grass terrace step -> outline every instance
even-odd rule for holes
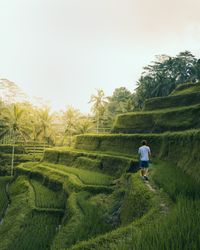
[[[4,218],[3,224],[0,227],[1,242],[0,249],[5,250],[9,249],[12,250],[19,250],[26,249],[35,250],[35,249],[39,250],[50,249],[50,245],[56,232],[58,226],[61,222],[61,213],[50,213],[41,211],[37,211],[31,207],[34,201],[32,189],[27,178],[28,177],[20,176],[10,185],[9,190],[9,196],[11,200],[11,203]]]
[[[145,139],[147,140],[149,145],[151,146],[152,152],[154,155],[158,155],[160,151],[160,146],[162,143],[162,135],[160,134],[109,134],[101,135],[93,134],[90,134],[86,135],[80,135],[76,137],[75,145],[75,149],[82,151],[92,151],[100,154],[101,153],[108,154],[109,151],[111,155],[123,156],[124,157],[133,158],[134,161],[136,161],[138,152],[138,149],[141,144],[141,141]]]
[[[176,88],[171,94],[172,95],[178,95],[187,94],[191,93],[198,92],[200,91],[200,82],[196,82],[198,83],[187,83],[181,84],[178,86]]]
[[[47,213],[36,211],[32,211],[25,219],[24,223],[20,229],[18,233],[18,236],[13,242],[9,249],[14,250],[20,250],[24,249],[35,250],[49,250],[51,246],[51,243],[55,234],[57,233],[59,224],[61,223],[61,219],[59,215],[60,214],[52,213]]]
[[[192,105],[199,104],[200,102],[200,90],[199,88],[199,92],[189,93],[183,94],[171,95],[166,97],[162,97],[152,98],[145,101],[144,111],[155,110],[170,108],[175,107],[187,106]]]
[[[0,153],[0,175],[10,175],[11,171],[11,167],[12,155],[10,154]],[[35,161],[40,161],[40,160],[42,157],[42,155],[37,153],[38,154],[33,155],[23,154],[15,154],[14,159],[14,169],[19,164],[24,162]]]
[[[55,238],[51,249],[56,250],[67,249],[78,241],[85,240],[89,238],[93,237],[98,234],[106,232],[112,229],[114,227],[106,223],[105,216],[105,208],[99,203],[98,205],[93,202],[92,203],[90,199],[92,194],[84,191],[80,192],[76,193],[73,192],[69,197],[67,205],[68,218],[62,225],[59,232]]]
[[[194,182],[189,176],[170,163],[162,162],[158,162],[153,169],[152,179],[157,183],[161,191],[154,191],[162,194],[160,202],[154,204],[150,214],[149,208],[145,216],[140,219],[133,222],[127,226],[119,228],[113,231],[85,242],[81,242],[70,248],[70,250],[90,250],[94,249],[99,250],[110,249],[119,249],[128,250],[132,249],[151,250],[158,249],[162,250],[167,249],[199,249],[199,244],[200,242],[198,236],[200,232],[199,223],[200,216],[199,211],[200,200],[199,197],[199,190],[200,186],[198,182]],[[163,195],[163,190],[168,193],[175,203],[172,203],[166,195]],[[143,191],[142,192],[143,194],[137,196],[141,197],[149,192]],[[142,190],[138,182],[135,187]],[[140,206],[138,211],[145,206]],[[127,201],[130,201],[130,197],[127,197]],[[156,206],[160,203],[160,209]],[[125,218],[128,214],[129,210],[125,214]],[[133,208],[131,212],[136,211]],[[161,207],[164,209],[162,212]],[[132,193],[130,189],[130,195]]]
[[[138,152],[138,147],[140,146],[143,139],[146,139],[151,148],[153,158],[152,159],[153,162],[155,158],[170,161],[182,169],[191,176],[198,181],[200,181],[200,142],[200,130],[199,129],[195,130],[191,130],[180,132],[171,132],[160,134],[127,134],[129,135],[121,134],[99,135],[85,135],[77,136],[75,144],[75,147],[80,150],[107,151],[114,152],[120,155],[126,153],[134,155]]]
[[[49,189],[45,186],[43,185],[39,182],[33,179],[31,179],[30,182],[33,188],[35,196],[35,206],[38,208],[60,209],[64,209],[65,207],[66,200],[66,196],[62,190],[60,191],[53,191]]]
[[[168,131],[181,131],[189,129],[195,129],[200,128],[200,105],[195,105],[193,106],[185,107],[169,109],[157,110],[158,111],[135,112],[118,115],[114,124],[112,132],[117,133],[160,133]]]
[[[51,164],[43,162],[43,163],[39,164],[42,166],[54,169],[54,170],[59,171],[66,173],[72,174],[76,176],[80,179],[83,184],[99,185],[105,186],[106,185],[110,186],[114,178],[110,176],[92,171],[81,169],[75,168],[57,164]]]
[[[68,168],[65,166],[54,164],[43,163],[39,164],[29,163],[24,164],[20,164],[17,168],[17,174],[25,174],[44,183],[49,188],[55,190],[60,190],[64,189],[66,192],[70,192],[73,190],[79,191],[80,189],[87,190],[93,192],[112,192],[112,187],[110,186],[113,179],[109,176],[104,175],[100,173],[88,171],[80,169]]]
[[[126,171],[131,168],[138,168],[138,161],[132,157],[120,156],[115,153],[95,152],[74,149],[64,148],[55,148],[51,149],[45,150],[43,160],[44,161],[71,166],[79,168],[84,168],[89,170],[96,171],[108,174],[114,176],[119,176]]]
[[[83,241],[69,248],[71,250],[90,250],[95,249],[99,250],[108,249],[110,250],[115,249],[123,249],[123,243],[126,242],[130,243],[130,239],[133,237],[136,237],[140,235],[140,228],[145,225],[147,225],[153,220],[158,220],[163,214],[161,216],[159,195],[154,196],[151,192],[139,177],[138,173],[129,175],[126,192],[124,198],[124,202],[120,213],[122,225],[116,229],[104,234],[105,235],[100,235],[87,241]],[[131,245],[129,245],[129,249],[133,249]]]
[[[10,154],[12,153],[13,145],[9,144],[11,145],[5,144],[0,144],[0,153],[5,153]],[[15,153],[18,154],[24,154],[25,152],[24,146],[18,145],[16,143],[15,148]]]

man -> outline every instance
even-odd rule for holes
[[[147,146],[147,141],[145,140],[142,141],[142,146],[139,148],[138,153],[140,157],[140,161],[141,173],[142,179],[147,180],[148,180],[147,174],[148,172],[149,163],[149,159],[151,154],[150,148],[151,147]]]

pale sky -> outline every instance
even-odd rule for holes
[[[0,0],[0,78],[6,78],[20,86],[29,96],[38,96],[51,101],[51,105],[54,110],[64,109],[68,105],[78,108],[83,112],[88,112],[90,107],[88,103],[91,95],[99,88],[103,89],[106,95],[111,95],[114,89],[123,86],[133,91],[144,66],[148,64],[153,60],[155,55],[166,54],[173,56],[184,50],[190,50],[195,56],[200,57],[200,0],[194,0],[110,0]]]

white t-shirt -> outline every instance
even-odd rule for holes
[[[149,157],[150,149],[148,146],[144,145],[140,147],[138,151],[138,153],[140,156],[140,160],[143,161],[149,161]]]

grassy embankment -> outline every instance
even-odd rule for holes
[[[12,183],[10,185],[8,192],[11,202],[10,206],[7,210],[3,223],[0,227],[1,241],[0,250],[14,249],[49,249],[51,242],[62,217],[62,214],[59,212],[49,212],[47,207],[46,211],[42,211],[36,207],[35,202],[35,197],[34,192],[27,177],[20,176]],[[43,198],[45,200],[48,195],[52,196],[47,189]]]
[[[160,133],[168,131],[181,131],[191,129],[195,129],[200,128],[200,104],[196,104],[196,105],[185,107],[172,108],[166,109],[162,109],[154,111],[149,111],[135,112],[119,115],[118,115],[116,119],[113,127],[112,132],[117,133]]]
[[[154,180],[152,184],[157,186],[161,189],[156,191],[157,193],[161,192],[160,209],[157,202],[153,206],[153,211],[151,214],[149,208],[145,216],[133,222],[128,226],[120,228],[102,236],[99,236],[89,241],[80,243],[69,249],[72,250],[88,250],[95,249],[99,250],[108,249],[122,249],[126,250],[135,249],[144,250],[149,249],[151,250],[158,249],[162,250],[167,249],[177,250],[178,249],[199,249],[200,243],[199,237],[200,231],[198,220],[200,219],[199,209],[200,201],[200,184],[192,179],[192,178],[170,163],[164,163],[160,162],[154,165],[151,177]],[[134,197],[134,202],[139,200],[148,194],[146,190],[142,190],[143,192]],[[131,211],[140,211],[142,206],[131,209]],[[171,202],[164,196],[165,191],[170,196]],[[154,196],[156,193],[150,194]],[[135,205],[139,203],[131,203]],[[135,174],[131,176],[134,178]]]
[[[1,243],[0,249],[60,249],[86,250],[97,249],[139,249],[143,250],[150,249],[199,249],[200,245],[199,238],[200,228],[198,224],[200,215],[198,208],[200,204],[199,167],[200,158],[198,153],[200,149],[199,143],[200,133],[199,129],[190,131],[159,134],[107,135],[89,135],[77,137],[75,149],[54,149],[45,151],[43,162],[37,163],[23,163],[17,167],[17,178],[10,186],[8,193],[12,204],[7,210],[3,223],[0,227]],[[199,112],[199,104],[186,108],[172,109],[138,113],[137,127],[148,112],[149,116],[155,115],[157,128],[165,130],[171,126],[172,130],[176,130],[177,123],[182,122],[181,114],[186,111],[185,118],[188,119],[181,128],[186,127],[190,124],[194,125],[194,115]],[[138,173],[132,174],[126,172],[132,166],[136,166],[132,156],[137,154],[138,145],[142,139],[148,139],[154,156],[163,162],[155,162],[151,176],[150,187],[146,186],[140,179]],[[184,95],[187,87],[178,90]],[[5,193],[2,192],[2,201],[6,202]],[[147,123],[149,117],[146,121],[147,130],[152,124]],[[128,114],[128,119],[134,114]],[[125,127],[129,121],[124,122]]]

